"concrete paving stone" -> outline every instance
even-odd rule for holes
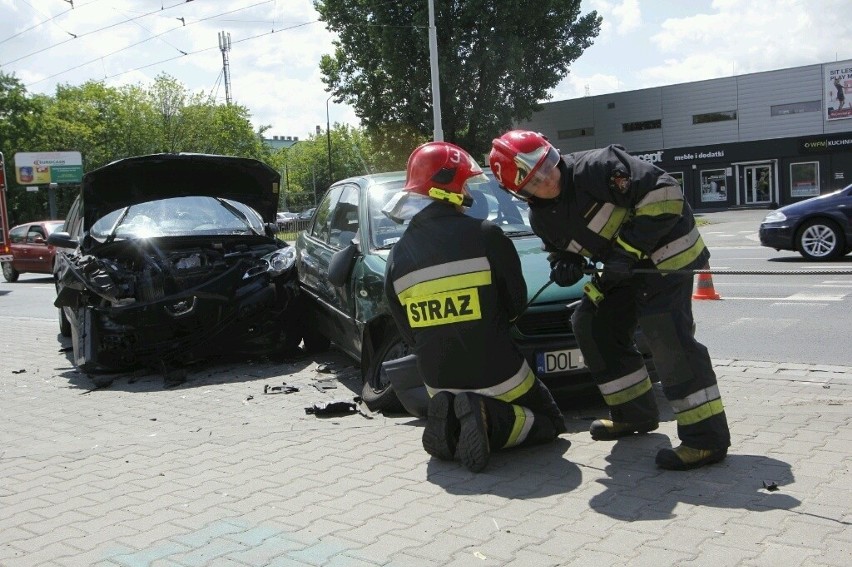
[[[436,557],[443,557],[452,556],[458,553],[465,551],[474,546],[479,545],[479,542],[471,538],[446,533],[436,534],[436,536],[433,541],[425,544],[420,543],[418,547],[414,549],[407,549],[407,552],[415,556],[429,559]]]
[[[102,526],[100,530],[93,531],[93,521],[75,526],[85,532],[83,536],[67,538],[62,541],[82,551],[89,551],[114,542],[123,537],[127,537],[137,532],[138,529],[122,524],[116,523],[109,523],[109,520],[97,519],[101,521],[98,525]]]
[[[352,556],[346,553],[342,553],[331,557],[327,562],[323,564],[323,567],[377,567],[376,563],[366,561]]]
[[[533,547],[534,548],[541,538],[533,538],[516,533],[503,531],[492,533],[490,538],[486,538],[471,546],[468,551],[476,557],[476,553],[483,555],[490,560],[497,560],[499,565],[503,565],[513,560],[521,549]]]
[[[33,567],[55,565],[57,560],[61,558],[69,558],[75,556],[79,551],[63,542],[54,542],[39,548],[26,551],[23,555],[9,559],[9,566],[20,567]]]
[[[835,546],[828,550],[822,552],[818,555],[809,557],[803,560],[802,565],[810,567],[826,566],[829,567],[848,567],[849,563],[849,559],[852,554],[852,546],[847,545],[843,546]]]
[[[354,557],[368,562],[373,561],[380,565],[385,565],[389,564],[402,566],[407,565],[415,566],[437,560],[440,566],[449,555],[443,551],[436,552],[434,555],[430,556],[417,553],[413,555],[413,551],[421,549],[422,543],[414,539],[386,534],[376,538],[371,542],[358,549],[348,551],[345,555]]]
[[[565,525],[551,531],[548,536],[536,545],[535,550],[548,556],[559,557],[565,559],[572,557],[575,552],[590,543],[600,540],[601,534],[589,534],[581,532],[576,528],[583,523],[575,518],[566,518]]]
[[[586,567],[592,565],[610,566],[611,565],[624,565],[625,563],[622,557],[616,552],[603,552],[585,548],[581,548],[564,557],[562,565],[569,567]]]
[[[288,551],[285,557],[302,562],[303,565],[322,566],[327,564],[331,561],[333,557],[344,554],[351,555],[351,552],[361,548],[361,544],[335,535],[321,537],[313,543],[299,550]],[[357,560],[364,561],[363,559],[356,557]]]
[[[67,540],[84,535],[84,531],[71,527],[65,527],[60,534],[53,533],[35,534],[29,538],[16,540],[11,545],[20,550],[28,554],[33,553],[42,548]]]
[[[541,553],[536,550],[523,549],[518,552],[512,560],[502,565],[505,567],[529,567],[533,566],[540,567],[545,567],[558,566],[562,564],[563,559],[550,556]]]
[[[754,559],[762,550],[754,546],[749,549],[728,546],[720,541],[712,541],[701,545],[696,556],[691,560],[682,563],[683,567],[702,567],[706,566],[719,567],[738,567],[742,565],[746,562]]]
[[[445,559],[428,559],[420,557],[414,557],[404,551],[395,555],[394,559],[389,562],[378,562],[377,565],[382,565],[386,567],[448,567],[449,562]],[[467,563],[462,563],[462,567],[467,567],[471,564],[469,560],[466,556],[464,559]]]
[[[211,565],[220,560],[235,563],[237,562],[223,556],[245,550],[245,547],[235,541],[224,538],[217,538],[202,545],[191,546],[188,551],[181,553],[172,553],[167,556],[169,560],[181,565],[196,567]]]
[[[229,558],[242,564],[252,567],[265,567],[274,564],[275,559],[284,559],[295,563],[295,559],[287,558],[287,553],[305,548],[304,544],[292,541],[283,532],[269,537],[258,543],[249,544],[244,542],[244,550],[228,553]],[[229,539],[240,536],[238,534],[230,534],[222,537]]]
[[[762,549],[759,555],[753,560],[756,565],[773,565],[796,566],[804,564],[806,560],[814,558],[819,555],[819,550],[814,548],[797,546],[779,542],[767,540],[761,544]]]

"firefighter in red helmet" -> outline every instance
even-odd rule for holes
[[[387,262],[385,290],[397,328],[417,356],[417,364],[430,397],[422,445],[430,455],[443,460],[459,459],[470,470],[477,473],[487,465],[492,450],[549,441],[566,431],[564,419],[548,389],[537,378],[511,339],[510,325],[526,305],[527,290],[517,252],[509,238],[494,223],[464,215],[464,208],[473,204],[467,185],[487,181],[480,167],[465,150],[447,142],[430,142],[416,148],[409,157],[405,187],[383,208],[386,215],[397,222],[411,222],[392,249]]]
[[[662,469],[685,470],[724,460],[730,443],[730,433],[708,350],[694,338],[691,299],[693,275],[665,271],[698,269],[708,264],[709,252],[701,239],[691,210],[677,181],[658,167],[634,157],[618,146],[561,155],[542,134],[516,129],[493,140],[489,163],[501,186],[530,204],[530,225],[551,253],[552,278],[558,285],[572,285],[580,279],[589,260],[603,262],[603,270],[595,280],[601,294],[586,295],[571,320],[581,351],[610,410],[610,418],[593,421],[589,430],[594,440],[607,440],[652,431],[658,428],[659,415],[650,379],[643,358],[634,345],[633,336],[638,324],[647,338],[665,394],[675,413],[681,446],[659,450],[655,461]]]

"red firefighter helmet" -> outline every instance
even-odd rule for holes
[[[451,143],[445,142],[430,142],[421,145],[413,151],[408,159],[406,181],[402,191],[420,194],[438,200],[447,201],[453,204],[470,206],[471,200],[464,186],[473,178],[484,177],[482,170],[473,158],[463,149]]]
[[[489,160],[491,168],[499,184],[513,193],[525,199],[531,196],[529,192],[523,190],[529,183],[543,180],[559,162],[560,154],[541,133],[523,130],[512,130],[493,140]]]

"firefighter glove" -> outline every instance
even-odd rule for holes
[[[609,289],[630,278],[632,274],[631,271],[638,259],[632,254],[616,245],[604,261],[604,265],[599,282],[603,289]]]
[[[587,265],[587,260],[581,255],[572,253],[568,253],[551,260],[551,268],[550,279],[560,287],[568,287],[574,285],[584,277],[584,269]]]

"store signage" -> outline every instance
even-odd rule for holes
[[[709,150],[705,150],[685,153],[674,156],[673,160],[675,161],[698,160],[716,158],[725,158],[725,150],[715,150],[711,149]]]
[[[659,163],[663,161],[663,152],[664,151],[660,150],[652,153],[638,154],[634,155],[634,157],[652,164]]]
[[[852,137],[828,138],[823,137],[821,138],[811,138],[800,140],[799,145],[799,149],[800,153],[820,153],[845,150],[852,148]]]

